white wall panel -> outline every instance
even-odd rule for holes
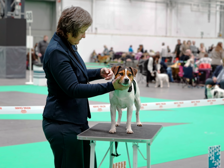
[[[217,37],[216,30],[216,15],[213,11],[211,14],[210,18],[210,22],[208,22],[208,13],[204,12],[199,12],[201,11],[195,12],[191,11],[190,5],[184,5],[178,4],[173,10],[173,14],[174,14],[172,19],[174,20],[173,23],[173,36],[177,36],[196,37],[201,37],[201,32],[204,32],[204,37]]]
[[[91,14],[91,1],[89,0],[65,0],[61,1],[63,2],[63,7],[64,9],[72,6],[78,6],[86,10]]]
[[[105,1],[96,1],[96,14],[95,27],[97,27],[98,31],[99,32],[103,33],[107,33],[138,34],[154,34],[155,32],[155,25],[154,27],[155,19],[155,3],[141,2],[131,1],[133,2],[127,1],[118,0],[110,1],[112,0],[107,0]]]
[[[217,37],[219,24],[219,15],[211,11],[210,22],[208,22],[208,12],[197,12],[191,11],[190,5],[184,4],[176,4],[173,8],[171,14],[167,12],[167,8],[166,3],[159,3],[143,1],[116,0],[95,0],[95,9],[94,26],[93,31],[95,32],[96,27],[98,33],[121,34],[157,35],[162,36],[166,35],[173,36],[197,37],[201,37],[201,32],[204,32],[204,37]],[[83,8],[92,13],[92,0],[63,0],[63,7],[65,8],[71,6],[79,6]]]

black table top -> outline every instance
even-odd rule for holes
[[[143,126],[142,127],[138,127],[136,124],[132,124],[132,129],[134,133],[132,134],[127,134],[126,131],[126,124],[121,124],[120,126],[116,127],[116,133],[113,134],[109,133],[109,132],[111,125],[110,123],[99,123],[94,126],[83,132],[78,135],[78,139],[83,140],[105,141],[109,141],[128,142],[149,143],[151,143],[162,129],[162,125],[157,125],[143,124]]]

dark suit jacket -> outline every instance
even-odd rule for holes
[[[46,74],[48,89],[48,94],[46,104],[43,115],[43,117],[53,120],[60,121],[68,122],[76,124],[85,124],[87,121],[87,117],[90,117],[89,103],[87,98],[103,94],[115,90],[111,82],[100,84],[87,84],[87,80],[92,81],[97,79],[101,79],[100,73],[100,69],[93,69],[87,70],[85,65],[82,59],[78,53],[75,46],[72,46],[82,66],[78,62],[59,36],[55,33],[50,42],[45,53],[43,65],[44,70]]]

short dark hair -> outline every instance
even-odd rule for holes
[[[67,33],[72,33],[73,38],[74,37],[77,37],[79,32],[81,28],[88,26],[90,26],[92,23],[92,18],[88,11],[87,11],[80,7],[75,7],[73,6],[64,10],[63,11],[60,18],[58,22],[57,29],[57,35],[58,35],[62,37],[67,38]]]

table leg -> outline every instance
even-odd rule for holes
[[[151,167],[150,162],[150,143],[148,143],[146,144],[147,156],[147,168],[150,168]]]
[[[90,141],[91,152],[90,155],[90,168],[94,168],[95,166],[94,167],[95,163],[95,145],[96,145],[95,141]]]
[[[127,142],[125,143],[126,145],[127,154],[128,158],[129,166],[131,168],[131,166],[129,154]]]
[[[113,143],[115,142],[110,142],[110,167],[108,168],[113,168],[113,160],[114,156],[112,156],[113,150],[113,145],[114,147]]]
[[[133,147],[133,168],[137,168],[138,166],[138,144],[135,144],[134,142]]]

